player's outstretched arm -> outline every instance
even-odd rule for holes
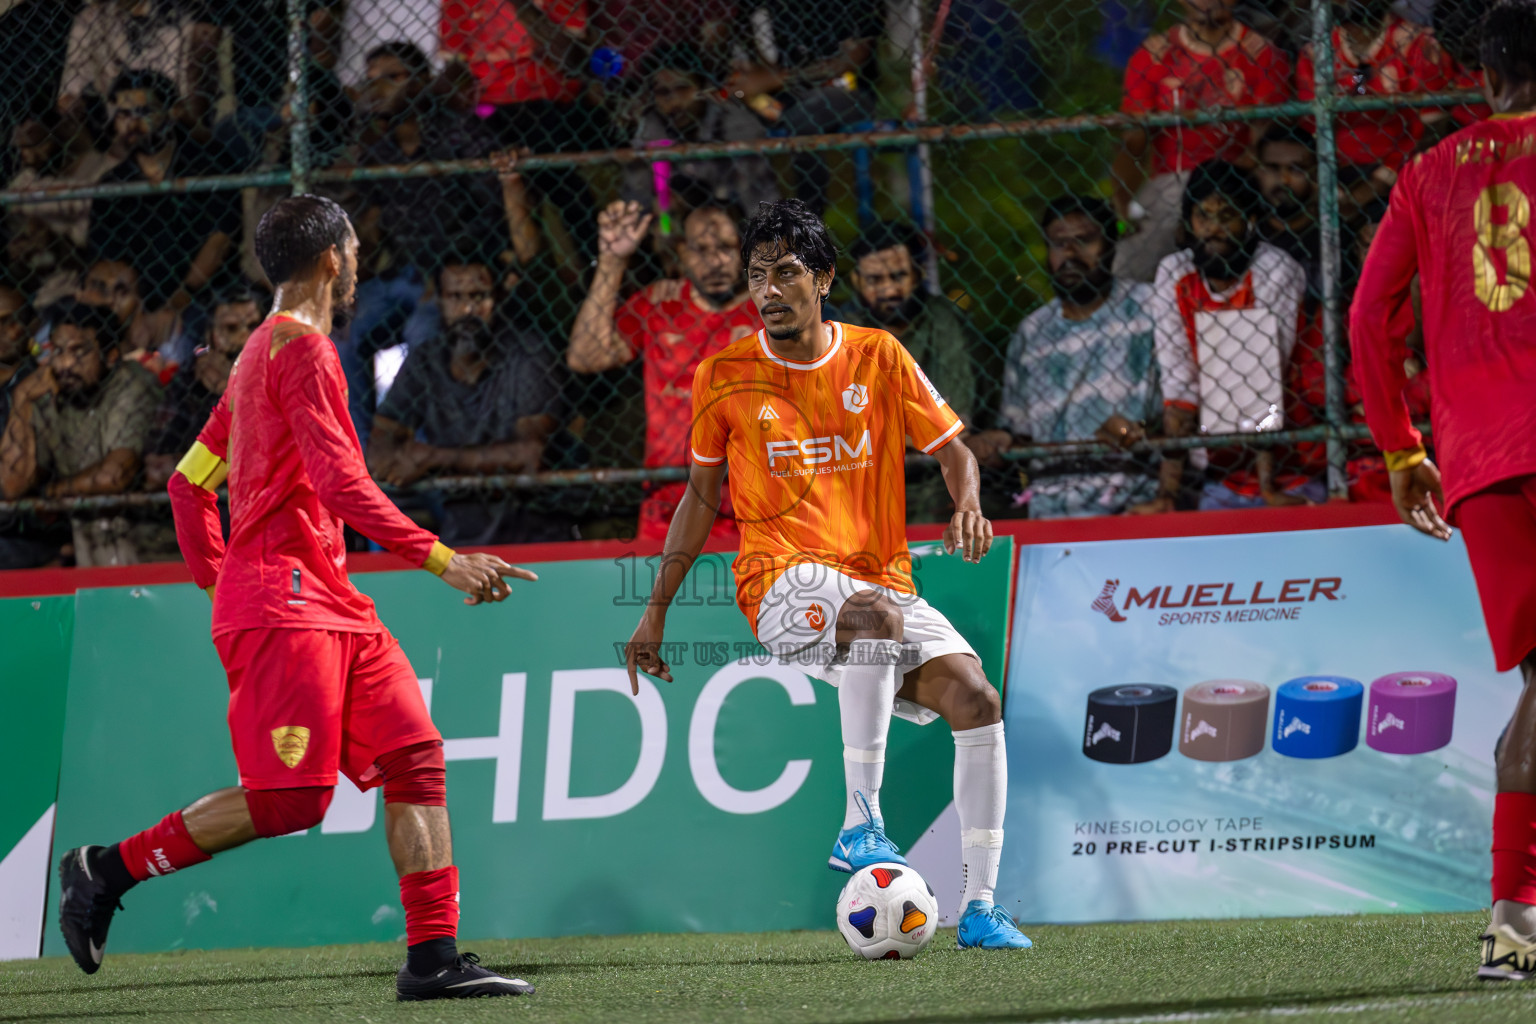
[[[991,524],[980,511],[979,474],[975,458],[967,445],[950,442],[933,453],[939,462],[956,510],[945,532],[943,540],[946,551],[952,554],[958,549],[966,562],[978,562],[989,551],[993,536]]]
[[[440,574],[444,582],[468,595],[463,602],[467,605],[500,602],[510,595],[511,589],[505,580],[511,578],[535,581],[539,578],[530,570],[510,565],[497,556],[486,553],[466,554],[454,552]]]
[[[713,466],[695,464],[690,467],[689,488],[677,508],[664,543],[663,554],[646,610],[626,647],[626,661],[633,695],[639,694],[638,670],[669,682],[673,680],[669,667],[660,655],[667,610],[676,592],[706,543],[719,507],[725,464]]]

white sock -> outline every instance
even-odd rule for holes
[[[890,640],[863,639],[851,642],[848,661],[838,688],[847,793],[844,830],[865,821],[865,815],[856,794],[861,795],[876,823],[882,822],[878,796],[882,780],[889,727],[896,688],[896,664],[902,649],[901,643]]]
[[[1007,777],[1003,723],[953,733],[956,749],[954,780],[954,796],[960,824],[964,884],[960,908],[962,912],[974,899],[992,903],[1003,842],[1003,824],[1006,807]]]

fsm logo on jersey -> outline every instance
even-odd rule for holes
[[[1106,579],[1099,593],[1090,604],[1090,609],[1116,623],[1126,622],[1133,611],[1156,612],[1158,626],[1288,621],[1300,620],[1304,605],[1344,600],[1342,576],[1296,578],[1279,580],[1233,581],[1181,584],[1160,583],[1150,587],[1127,586],[1122,596],[1120,579]]]
[[[840,434],[792,440],[765,442],[770,472],[775,477],[792,477],[845,471],[870,467],[873,463],[870,431],[866,428],[855,444]]]

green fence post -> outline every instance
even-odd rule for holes
[[[1338,159],[1335,130],[1335,71],[1331,32],[1333,25],[1331,0],[1312,0],[1315,98],[1313,104],[1318,163],[1321,275],[1325,370],[1325,418],[1329,428],[1327,447],[1329,498],[1347,499],[1346,448],[1341,431],[1348,424],[1345,400],[1340,293],[1341,262],[1338,188]]]
[[[305,0],[287,0],[288,38],[288,71],[290,86],[290,145],[291,191],[294,196],[307,193],[309,165],[307,149],[309,141],[309,103],[306,72],[308,64],[308,26]]]

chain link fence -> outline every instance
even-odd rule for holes
[[[761,202],[794,195],[823,214],[844,249],[829,317],[896,333],[966,422],[992,517],[1050,517],[1386,498],[1385,466],[1369,445],[1350,378],[1343,311],[1397,171],[1410,156],[1479,116],[1475,31],[1486,1],[1278,0],[882,0],[811,5],[769,0],[0,0],[0,237],[0,489],[0,566],[107,563],[177,557],[163,485],[223,389],[234,356],[271,301],[250,243],[262,212],[291,191],[330,195],[351,213],[361,243],[356,308],[333,333],[347,373],[352,416],[373,472],[407,511],[458,545],[662,534],[686,479],[689,380],[699,359],[759,327],[736,253],[737,224]],[[951,505],[932,459],[910,457],[907,514],[913,522],[945,520]],[[1410,398],[1422,419],[1429,409],[1422,373]]]

